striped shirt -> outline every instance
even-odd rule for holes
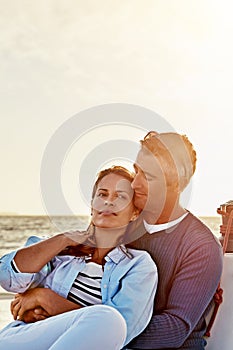
[[[80,304],[84,306],[88,306],[96,304],[102,304],[101,287],[101,283],[103,272],[102,265],[97,264],[93,262],[88,262],[83,271],[78,273],[78,274],[69,292],[67,299],[73,302]]]

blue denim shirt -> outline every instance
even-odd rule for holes
[[[101,283],[102,303],[113,307],[119,311],[125,319],[127,326],[127,336],[125,344],[129,343],[132,339],[142,332],[149,322],[152,315],[154,298],[157,286],[158,278],[157,269],[155,264],[148,253],[144,251],[130,249],[128,250],[132,257],[127,256],[118,246],[106,255],[106,262],[104,266],[104,271]],[[75,279],[78,273],[84,269],[86,263],[83,258],[71,256],[56,256],[37,273],[27,273],[15,272],[11,266],[11,262],[17,251],[14,251],[0,258],[0,284],[5,289],[12,292],[21,293],[30,288],[37,287],[45,287],[51,289],[60,295],[66,298]],[[25,245],[29,245],[38,242],[42,239],[35,236],[31,236]]]

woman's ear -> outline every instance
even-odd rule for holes
[[[139,209],[136,209],[135,207],[135,209],[132,216],[130,221],[135,221],[139,215],[140,213]]]
[[[93,198],[91,201],[91,212],[90,214],[92,217],[93,213]]]

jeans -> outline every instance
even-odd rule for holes
[[[73,350],[118,350],[123,348],[127,332],[125,320],[118,311],[111,307],[104,305],[95,305],[57,315],[38,322],[28,324],[21,322],[17,325],[17,322],[13,322],[11,326],[7,326],[0,331],[0,350],[62,350],[66,349]]]

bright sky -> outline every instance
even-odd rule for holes
[[[0,29],[0,102],[1,127],[0,131],[1,157],[0,212],[16,212],[20,214],[47,214],[42,202],[40,183],[40,172],[42,159],[47,145],[59,127],[77,113],[94,106],[111,103],[124,103],[142,106],[156,112],[179,132],[187,134],[197,150],[198,160],[197,171],[193,180],[189,209],[198,215],[216,215],[216,207],[233,197],[232,175],[233,171],[232,153],[233,111],[232,95],[233,89],[233,23],[232,18],[233,6],[231,0],[149,0],[145,1],[133,0],[116,1],[110,0],[62,0],[22,1],[11,0],[1,2]],[[62,184],[65,198],[73,204],[77,213],[88,214],[89,210],[81,196],[73,190],[79,169],[74,164],[78,157],[77,152],[72,160],[72,146],[62,172]],[[85,142],[94,147],[108,140],[120,138],[138,141],[142,132],[134,128],[129,132],[117,126],[108,129],[98,130],[95,136],[90,132]]]

